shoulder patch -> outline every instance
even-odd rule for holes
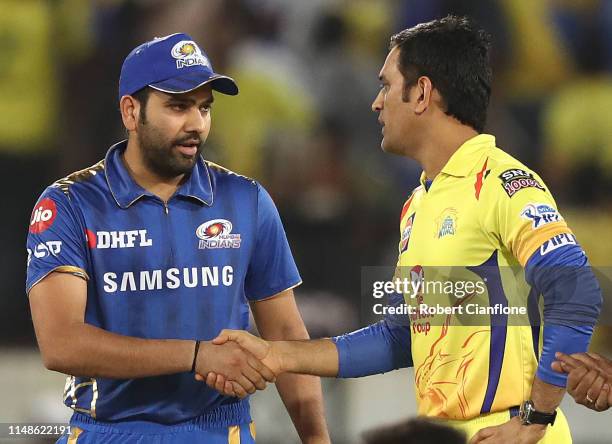
[[[511,197],[523,188],[536,188],[545,192],[545,189],[539,181],[535,179],[533,173],[527,171],[522,169],[515,168],[513,169],[508,169],[502,172],[498,177],[500,178],[502,187],[508,196]]]
[[[59,180],[52,184],[52,187],[56,187],[60,189],[64,194],[69,195],[69,189],[71,185],[78,182],[82,182],[87,180],[93,177],[100,172],[105,169],[105,161],[104,159],[89,167],[79,171],[74,172],[67,176]]]

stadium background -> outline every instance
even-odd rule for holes
[[[213,109],[213,127],[204,155],[238,172],[256,178],[267,187],[279,207],[304,283],[296,292],[304,318],[313,338],[356,329],[364,320],[359,318],[360,270],[364,265],[389,265],[395,263],[399,208],[419,179],[416,164],[380,152],[380,129],[369,107],[378,89],[377,73],[386,55],[389,35],[403,28],[450,13],[470,14],[493,35],[494,86],[487,131],[497,136],[498,145],[541,173],[594,265],[609,267],[612,250],[612,0],[307,0],[141,0],[0,0],[0,178],[3,206],[0,236],[0,422],[64,421],[70,413],[61,403],[63,376],[44,370],[36,349],[24,287],[25,275],[25,238],[31,209],[39,193],[53,180],[98,161],[110,145],[124,136],[117,108],[117,82],[122,61],[132,47],[153,37],[180,31],[190,33],[207,51],[217,70],[235,77],[242,93],[235,98],[218,97]],[[356,442],[360,430],[415,413],[410,370],[360,380],[324,382],[327,416],[335,442]],[[254,396],[253,402],[260,443],[298,442],[274,388]],[[564,403],[577,443],[612,442],[607,413],[594,414],[566,399]],[[599,328],[593,347],[612,356],[610,329]]]

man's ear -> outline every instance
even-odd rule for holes
[[[121,98],[120,103],[120,110],[122,118],[123,123],[125,127],[128,131],[136,131],[140,112],[140,103],[130,95],[126,95]]]
[[[433,96],[433,85],[430,78],[426,76],[419,77],[414,86],[416,93],[415,113],[420,115],[424,113],[428,108],[432,102]]]

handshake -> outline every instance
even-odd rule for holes
[[[234,397],[243,398],[257,390],[265,390],[267,382],[275,382],[277,376],[285,371],[278,348],[279,343],[269,342],[241,330],[229,330],[225,329],[212,341],[202,341],[195,360],[195,379],[204,382],[210,387],[225,395]]]

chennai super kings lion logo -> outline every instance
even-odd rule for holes
[[[415,370],[415,383],[416,395],[419,402],[419,412],[428,412],[428,415],[437,416],[441,418],[452,418],[457,416],[467,418],[475,406],[470,406],[469,397],[466,392],[466,386],[470,376],[470,368],[474,364],[478,350],[479,336],[490,332],[489,327],[474,331],[466,338],[458,350],[453,346],[449,337],[449,327],[453,315],[447,315],[445,321],[439,331],[439,336],[430,347],[428,355]],[[455,306],[464,304],[474,297],[474,293],[456,301]],[[455,407],[458,411],[453,414]]]

